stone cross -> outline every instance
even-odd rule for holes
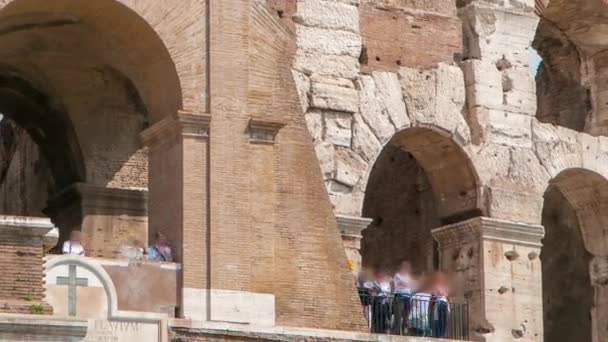
[[[73,265],[69,265],[69,272],[68,277],[57,277],[57,285],[68,285],[68,306],[69,316],[76,316],[77,298],[77,287],[88,287],[88,279],[84,278],[77,278],[76,269],[76,265],[71,264]]]

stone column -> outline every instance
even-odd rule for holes
[[[362,259],[360,252],[361,247],[362,231],[368,227],[371,223],[372,219],[360,217],[337,215],[338,228],[340,231],[345,250],[348,260],[353,262],[355,267],[352,271],[355,276],[357,276],[361,268]]]
[[[83,232],[88,255],[92,256],[113,258],[118,256],[121,245],[139,243],[143,248],[147,243],[147,191],[107,188],[84,183],[76,183],[59,192],[49,200],[47,207],[44,211],[60,229],[59,245],[69,238],[71,230],[79,230]]]
[[[535,81],[529,69],[529,49],[535,34],[539,19],[534,12],[534,0],[517,0],[500,2],[488,0],[469,0],[467,5],[459,8],[459,16],[463,20],[465,48],[462,66],[464,71],[470,124],[474,129],[472,133],[473,139],[519,146],[530,146],[530,119],[536,115],[537,102]]]
[[[470,339],[478,341],[543,341],[542,281],[541,266],[539,256],[544,230],[542,226],[524,224],[483,217],[479,217],[435,229],[431,232],[440,245],[440,268],[453,276],[453,293],[455,298],[466,299],[468,303]]]
[[[592,332],[593,342],[597,342],[604,341],[600,338],[603,337],[608,336],[608,256],[597,257],[597,256],[592,259],[590,266],[590,271],[591,283],[595,291],[594,305],[591,312],[592,322]]]
[[[2,279],[0,283],[0,312],[5,312],[27,314],[40,314],[51,313],[52,309],[44,300],[43,249],[43,237],[54,227],[49,219],[41,218],[10,216],[0,216],[0,257],[2,261],[0,268]]]
[[[149,150],[149,237],[153,240],[155,232],[162,232],[168,237],[175,249],[176,261],[182,263],[181,284],[181,316],[189,318],[205,319],[207,311],[198,304],[209,286],[209,223],[208,197],[209,179],[209,130],[210,116],[181,111],[160,121],[142,133],[142,139]]]

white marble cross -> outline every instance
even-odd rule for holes
[[[68,310],[69,316],[76,316],[77,300],[77,287],[88,287],[88,279],[84,278],[77,278],[77,274],[76,272],[77,266],[73,264],[69,264],[69,270],[68,277],[57,277],[57,285],[68,285]]]

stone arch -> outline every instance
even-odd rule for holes
[[[200,103],[194,103],[192,86],[198,85],[191,80],[202,73],[202,67],[193,68],[193,55],[200,54],[202,63],[202,46],[195,46],[192,39],[179,39],[199,32],[185,32],[189,30],[202,30],[201,25],[194,25],[195,16],[202,11],[196,1],[176,2],[166,2],[149,6],[139,1],[125,0],[104,0],[87,3],[70,0],[61,0],[52,2],[35,0],[8,0],[0,3],[0,16],[2,23],[0,30],[4,36],[16,35],[35,28],[67,32],[79,42],[78,48],[90,51],[90,56],[101,55],[104,60],[132,80],[150,111],[151,121],[156,122],[165,116],[174,114],[184,107],[200,107]],[[69,41],[60,39],[56,34],[52,39],[40,34],[36,38],[39,45],[51,51],[54,45],[61,49],[72,53]],[[32,45],[32,39],[21,39],[22,43]],[[21,45],[21,51],[27,53],[27,46]],[[187,85],[183,90],[182,83]],[[193,25],[186,25],[191,21]],[[183,100],[190,97],[189,101]]]
[[[370,226],[363,232],[362,249],[363,261],[364,265],[393,269],[404,259],[411,260],[417,270],[436,268],[438,262],[435,243],[431,235],[431,230],[444,225],[484,215],[478,176],[466,151],[448,132],[436,128],[422,127],[411,127],[398,132],[382,149],[369,174],[362,211],[362,215],[373,220]]]
[[[0,68],[0,112],[25,129],[33,140],[37,143],[48,162],[53,179],[51,185],[58,190],[76,182],[84,182],[86,178],[86,172],[82,152],[74,128],[65,108],[50,92],[38,89],[16,73]]]
[[[596,172],[580,168],[569,168],[562,171],[551,180],[545,193],[542,220],[546,232],[541,253],[543,284],[544,320],[545,341],[599,341],[601,327],[605,326],[602,310],[605,294],[597,279],[602,277],[593,265],[602,264],[608,254],[607,230],[605,226],[608,219],[606,212],[608,201],[608,180]]]
[[[606,111],[604,70],[608,65],[603,38],[608,32],[605,28],[608,17],[607,12],[608,4],[600,0],[587,1],[579,0],[572,1],[558,0],[536,0],[536,9],[541,18],[533,45],[542,57],[543,62],[536,80],[538,104],[537,117],[540,121],[557,124],[569,128],[594,134],[605,134],[606,130],[605,123]]]
[[[598,256],[608,256],[608,180],[604,177],[596,172],[580,168],[571,168],[561,172],[550,181],[550,186],[556,187],[576,212],[586,249],[592,254]]]
[[[9,0],[0,2],[0,75],[3,94],[4,108],[12,119],[26,128],[41,150],[51,150],[44,154],[58,178],[55,189],[45,196],[46,208],[35,208],[51,217],[61,232],[60,243],[70,230],[81,229],[95,241],[91,242],[93,255],[112,256],[111,249],[133,240],[147,242],[147,189],[154,188],[158,182],[148,182],[148,152],[142,145],[140,133],[151,125],[184,110],[200,113],[205,104],[204,26],[201,20],[204,5],[198,1],[167,1],[154,3],[131,0],[103,0],[91,2],[72,0],[45,1],[39,0]],[[29,84],[28,102],[22,101],[19,108],[12,105],[24,90],[22,84]],[[111,248],[93,227],[108,227],[105,233],[113,236]],[[39,102],[43,110],[28,108]],[[127,217],[121,224],[117,217]]]
[[[379,150],[365,175],[361,180],[362,183],[368,183],[374,166],[384,149],[391,145],[396,145],[400,148],[409,151],[429,176],[436,198],[440,200],[439,209],[439,214],[446,225],[457,220],[460,215],[469,216],[471,212],[483,213],[482,207],[483,203],[480,180],[469,154],[468,145],[462,144],[452,132],[447,130],[444,126],[436,123],[420,124],[405,128],[399,131]],[[448,199],[459,198],[465,200],[461,202],[453,202]],[[449,166],[454,166],[457,170],[450,170]],[[448,156],[445,160],[440,159],[441,156]]]

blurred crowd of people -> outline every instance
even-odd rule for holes
[[[414,272],[412,265],[409,261],[403,261],[396,272],[388,272],[384,270],[364,267],[361,271],[357,280],[357,285],[366,318],[370,324],[372,333],[386,333],[443,338],[447,337],[450,310],[449,297],[449,284],[448,277],[443,272],[435,272],[428,274],[421,272]]]
[[[118,253],[120,259],[139,260],[146,260],[156,262],[173,262],[173,250],[168,240],[164,234],[157,232],[155,235],[155,243],[146,248],[136,242],[122,244]],[[82,232],[74,230],[70,234],[69,239],[64,242],[61,249],[61,254],[65,254],[85,256],[88,255],[85,241],[84,241]]]

